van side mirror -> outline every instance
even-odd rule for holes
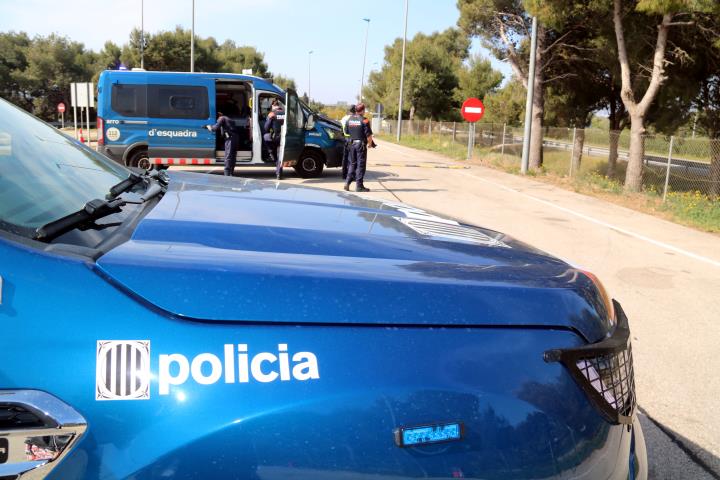
[[[309,114],[309,116],[307,118],[305,126],[306,130],[313,130],[315,126],[315,119],[313,114]]]

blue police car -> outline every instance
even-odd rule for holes
[[[258,479],[563,478],[642,479],[648,477],[645,444],[637,416],[630,337],[627,317],[594,276],[507,236],[403,205],[366,200],[350,194],[187,172],[133,172],[67,137],[6,102],[0,103],[0,478],[95,479]]]
[[[273,100],[277,99],[285,105],[286,119],[283,130],[284,164],[293,167],[300,176],[308,178],[321,176],[324,167],[337,167],[341,165],[344,140],[340,124],[313,111],[301,101],[292,89],[284,91],[266,79],[247,75],[220,73],[159,72],[107,70],[101,73],[98,83],[98,110],[97,123],[99,151],[123,165],[147,169],[172,165],[203,166],[223,164],[224,140],[219,133],[209,132],[203,127],[209,123],[214,123],[218,111],[233,119],[238,130],[239,143],[236,157],[238,166],[275,166],[263,145],[261,128]]]

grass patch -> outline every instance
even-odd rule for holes
[[[465,160],[467,155],[467,146],[457,142],[453,142],[451,136],[418,136],[404,135],[399,144],[413,148],[439,153],[457,160]],[[382,140],[394,143],[398,143],[394,136],[381,136]]]

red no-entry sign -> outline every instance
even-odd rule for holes
[[[472,97],[465,100],[461,108],[461,112],[464,119],[469,122],[476,122],[480,120],[483,116],[485,112],[484,106],[481,100]]]
[[[64,113],[65,111],[65,104],[61,102],[57,106],[57,111],[60,113]]]

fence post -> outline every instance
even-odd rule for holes
[[[452,135],[452,140],[454,144],[456,141],[456,122],[453,122]]]
[[[663,194],[663,203],[665,203],[669,182],[670,172],[672,161],[672,154],[673,148],[674,136],[670,136],[670,141],[668,155],[666,175]]]
[[[504,151],[506,134],[506,123],[504,123],[503,126],[502,140],[501,151],[501,155],[504,155]]]
[[[570,160],[570,165],[569,176],[572,177],[573,175],[573,161],[575,154],[575,147],[576,131],[576,127],[574,127],[573,130],[572,142],[572,146]]]

